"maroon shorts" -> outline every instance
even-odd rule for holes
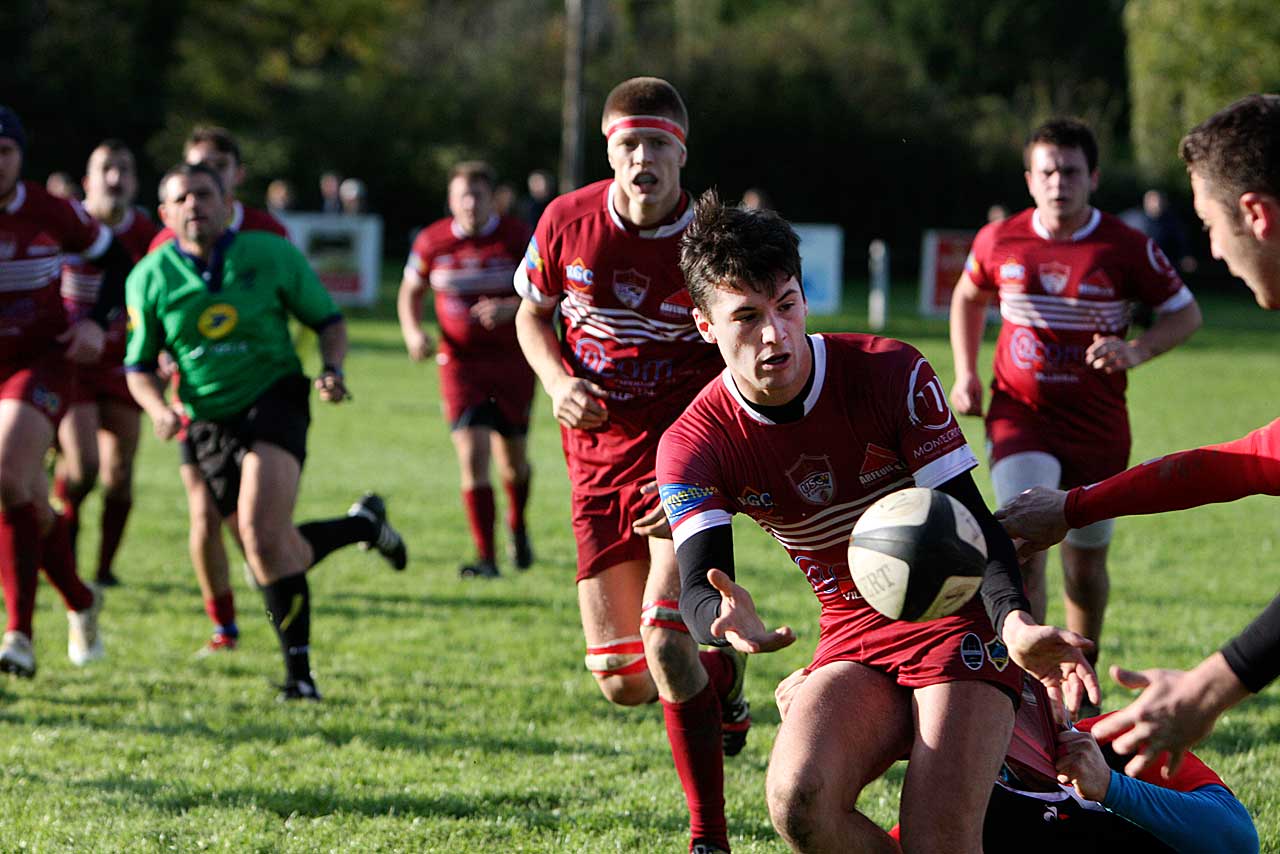
[[[1126,424],[1105,438],[1073,436],[1066,432],[1049,416],[1039,413],[1007,395],[997,392],[992,398],[986,421],[991,464],[1018,453],[1037,451],[1052,455],[1063,466],[1059,488],[1066,489],[1094,483],[1123,471],[1128,467],[1132,439]]]
[[[572,501],[572,522],[578,555],[576,582],[599,575],[611,567],[627,561],[649,559],[649,545],[647,537],[637,534],[631,528],[632,523],[659,505],[658,494],[641,495],[640,490],[644,483],[654,479],[650,477],[644,480],[623,484],[611,491],[601,494],[574,494]]]
[[[0,361],[0,399],[24,401],[36,408],[56,425],[69,405],[74,384],[75,367],[64,356],[61,347],[52,346],[33,357]]]
[[[867,609],[824,616],[821,635],[814,657],[807,670],[811,672],[834,661],[856,662],[888,674],[901,686],[914,689],[954,681],[986,681],[1002,689],[1016,702],[1022,688],[1022,670],[1009,658],[1007,648],[998,640],[980,603],[976,599],[955,615],[921,623],[889,620]]]
[[[75,376],[75,382],[71,394],[71,405],[104,402],[122,403],[140,412],[140,408],[128,391],[123,365],[99,363],[91,366],[78,366]]]
[[[527,432],[535,389],[535,374],[518,352],[505,359],[473,359],[443,353],[436,358],[440,369],[441,393],[447,419],[453,430],[470,426],[488,426],[503,435],[523,435]]]

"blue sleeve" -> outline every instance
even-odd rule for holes
[[[1191,792],[1182,792],[1150,784],[1112,770],[1109,790],[1102,804],[1114,813],[1139,826],[1182,854],[1256,854],[1259,850],[1259,840],[1252,820],[1244,805],[1224,787],[1217,785],[1203,786]]]

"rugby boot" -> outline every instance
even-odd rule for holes
[[[31,639],[24,633],[17,631],[6,631],[0,644],[0,671],[25,678],[33,678],[36,672],[36,664]]]
[[[238,644],[238,637],[221,631],[215,631],[207,643],[196,652],[196,657],[203,658],[219,653],[236,651]]]
[[[278,700],[282,702],[297,701],[319,702],[322,698],[313,680],[289,679],[280,689]]]
[[[480,559],[474,563],[464,565],[459,568],[459,576],[462,578],[497,578],[501,576],[498,567],[491,561]]]
[[[373,523],[377,531],[376,537],[372,540],[361,544],[361,548],[366,550],[375,549],[386,559],[394,570],[403,571],[407,565],[407,548],[401,535],[389,524],[384,500],[377,493],[368,492],[349,509],[347,516],[358,516],[366,519]]]
[[[534,556],[527,530],[511,531],[510,548],[510,557],[516,569],[522,571],[528,569],[534,561]]]
[[[82,611],[67,611],[68,625],[68,657],[73,664],[80,666],[106,657],[99,625],[99,618],[104,598],[103,593],[95,587],[91,586],[94,596],[92,604]]]

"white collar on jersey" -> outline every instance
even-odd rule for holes
[[[237,200],[233,202],[233,215],[228,226],[228,230],[239,231],[243,223],[245,215],[244,208],[241,202]]]
[[[1090,217],[1084,226],[1073,233],[1069,239],[1071,241],[1078,241],[1087,237],[1097,228],[1101,219],[1101,212],[1096,208],[1092,208]],[[1046,240],[1054,239],[1041,221],[1039,211],[1035,210],[1032,217],[1032,226],[1037,235]]]
[[[16,213],[22,206],[26,199],[27,194],[24,182],[18,180],[14,197],[5,208],[5,212],[11,214]]]
[[[686,228],[693,218],[693,205],[691,202],[686,210],[675,222],[660,226],[654,229],[642,230],[638,231],[639,236],[646,239],[658,239],[670,237],[679,234]],[[605,196],[605,206],[618,230],[627,231],[627,226],[612,204],[616,182],[611,182]]]
[[[824,338],[816,333],[807,336],[812,345],[814,378],[809,392],[804,401],[803,411],[806,416],[812,411],[820,396],[824,385],[827,361]],[[721,375],[721,381],[731,396],[736,401],[747,416],[762,424],[772,425],[776,423],[753,408],[740,393],[727,366]]]
[[[453,236],[457,239],[464,239],[470,236],[479,237],[486,237],[493,233],[498,227],[501,218],[495,212],[478,231],[475,235],[468,235],[461,228],[455,219],[451,221],[450,225]]]
[[[129,230],[133,223],[136,215],[135,209],[131,204],[126,210],[120,221],[111,230],[116,234],[123,235]]]

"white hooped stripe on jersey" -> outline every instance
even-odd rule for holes
[[[444,293],[457,294],[501,294],[509,291],[515,267],[512,263],[505,266],[486,268],[478,270],[463,270],[437,269],[430,272],[428,280],[433,290]]]
[[[461,227],[455,219],[450,221],[450,229],[453,236],[457,239],[465,239],[469,237],[485,237],[490,235],[496,231],[500,223],[500,216],[495,212],[478,231],[474,235],[470,235],[463,231]]]
[[[603,340],[615,340],[622,345],[632,345],[653,342],[698,342],[702,340],[692,321],[677,323],[656,320],[627,309],[605,308],[587,305],[570,290],[560,304],[563,315],[571,327],[595,338]]]
[[[1100,211],[1096,208],[1092,208],[1090,217],[1082,227],[1073,233],[1069,239],[1074,242],[1088,237],[1100,224],[1102,216]],[[1043,239],[1052,241],[1054,239],[1041,221],[1039,211],[1035,210],[1032,216],[1032,226],[1035,233]]]
[[[659,239],[672,237],[682,233],[692,220],[694,214],[693,205],[689,204],[684,212],[675,222],[660,226],[656,228],[638,231],[638,236],[647,239]],[[612,182],[605,194],[605,206],[615,226],[621,231],[630,233],[625,223],[612,204],[616,182]]]
[[[1130,304],[1124,300],[1099,301],[1048,295],[1018,294],[1001,295],[1000,309],[1001,317],[1015,325],[1058,330],[1085,331],[1119,331],[1130,323]]]
[[[824,386],[827,361],[825,341],[820,334],[808,334],[807,337],[812,346],[814,365],[814,380],[803,405],[803,414],[808,415],[816,405]],[[721,381],[730,395],[748,417],[761,424],[772,425],[776,423],[750,406],[741,395],[727,367],[721,374]]]
[[[20,292],[36,290],[46,287],[59,275],[62,259],[60,255],[54,254],[48,256],[0,262],[0,292]],[[102,230],[110,240],[109,232]]]

